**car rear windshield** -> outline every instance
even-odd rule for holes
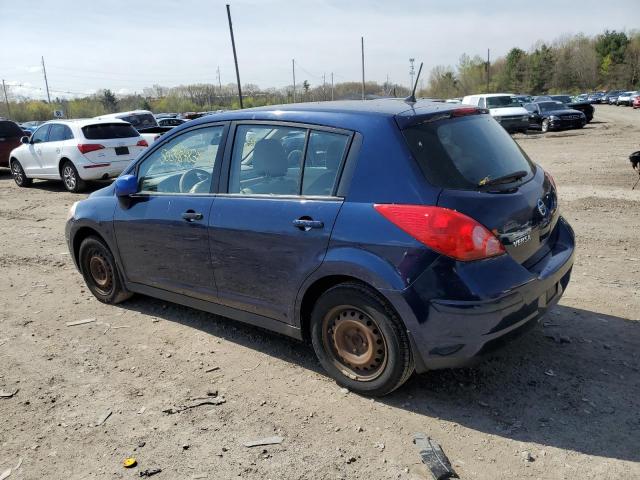
[[[158,126],[157,122],[155,118],[152,114],[136,114],[134,115],[130,115],[118,118],[131,124],[134,128],[139,129],[149,128]]]
[[[22,129],[15,123],[11,121],[0,121],[0,137],[6,138],[9,137],[21,137],[25,135]]]
[[[412,126],[403,130],[404,136],[411,151],[427,179],[432,185],[448,189],[474,190],[487,181],[522,171],[527,172],[527,176],[523,177],[523,182],[534,170],[534,165],[507,132],[489,114],[476,114],[462,117],[426,122]]]
[[[139,133],[131,125],[120,123],[103,123],[99,124],[89,125],[82,127],[82,131],[86,139],[93,140],[139,137]]]

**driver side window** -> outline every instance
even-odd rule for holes
[[[139,188],[140,193],[205,194],[210,192],[213,173],[223,132],[224,126],[212,126],[189,131],[172,139],[163,145],[143,161],[138,170]]]

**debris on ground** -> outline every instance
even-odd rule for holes
[[[141,415],[142,414],[146,411],[146,407],[144,406],[143,406],[138,410],[137,414]]]
[[[260,439],[247,442],[244,443],[244,446],[249,448],[257,446],[271,445],[278,444],[282,443],[283,438],[279,436],[271,436],[273,437],[268,437]]]
[[[155,469],[149,469],[142,471],[139,472],[139,476],[142,477],[150,477],[154,475],[162,472],[162,469],[158,468],[153,468]]]
[[[563,335],[553,334],[549,333],[544,335],[546,339],[547,338],[552,340],[556,343],[561,344],[565,344],[571,343],[571,340],[569,336]]]
[[[526,463],[530,463],[535,461],[535,459],[531,453],[532,452],[527,451],[523,451],[522,453],[521,451],[521,456]]]
[[[163,413],[172,414],[180,413],[180,412],[194,408],[207,405],[219,405],[225,403],[226,399],[222,396],[218,396],[218,392],[217,391],[213,392],[208,392],[206,397],[200,397],[192,399],[190,404],[178,405],[162,410]]]
[[[259,367],[260,365],[260,363],[257,363],[254,367],[248,368],[243,369],[244,372],[247,372],[252,371]]]
[[[424,433],[415,433],[413,442],[419,449],[419,454],[424,464],[429,468],[434,480],[443,480],[451,478],[459,478],[453,469],[449,460],[444,453],[440,445],[434,441]]]
[[[95,425],[95,426],[99,426],[103,424],[112,414],[113,413],[109,410],[108,410],[99,418]]]
[[[555,372],[551,369],[549,369],[544,372],[545,375],[552,377],[556,376]]]
[[[208,373],[216,371],[220,369],[219,365],[214,367],[210,368],[206,370],[205,369],[205,373]]]
[[[10,476],[12,471],[11,469],[8,469],[6,470],[0,474],[0,480],[4,480]]]
[[[0,390],[0,398],[4,398],[6,399],[11,398],[18,393],[19,389],[15,389],[15,390],[11,392],[7,392],[3,390]]]
[[[85,319],[71,322],[67,322],[66,325],[67,327],[82,325],[94,322],[97,320],[94,318],[87,318],[89,319]]]
[[[136,466],[137,465],[137,461],[135,458],[131,457],[124,459],[123,464],[124,468],[132,468]]]

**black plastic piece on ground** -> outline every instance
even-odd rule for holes
[[[445,480],[451,478],[459,478],[452,468],[449,460],[444,453],[441,446],[423,433],[416,433],[413,440],[414,444],[419,448],[419,454],[423,463],[429,468],[434,480]]]

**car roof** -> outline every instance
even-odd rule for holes
[[[468,97],[483,97],[488,98],[492,97],[509,96],[517,96],[511,93],[492,93],[490,94],[480,94],[468,95]]]
[[[140,115],[147,114],[152,115],[154,114],[150,111],[146,110],[134,110],[132,111],[120,112],[109,114],[100,115],[94,118],[101,118],[99,119],[108,118],[117,118],[121,116]]]
[[[72,126],[76,126],[81,128],[88,125],[107,124],[120,123],[129,125],[129,123],[122,120],[113,118],[105,119],[89,118],[87,119],[62,119],[58,120],[56,119],[45,122],[45,124],[58,123],[67,125]]]
[[[204,116],[189,122],[190,126],[218,121],[250,120],[289,121],[295,122],[330,125],[340,128],[352,129],[355,123],[360,124],[368,118],[374,117],[391,119],[396,118],[400,124],[410,123],[412,118],[430,115],[435,113],[449,111],[461,108],[460,104],[455,104],[418,99],[414,104],[398,98],[384,98],[373,100],[352,100],[275,105],[239,110],[228,111]]]

